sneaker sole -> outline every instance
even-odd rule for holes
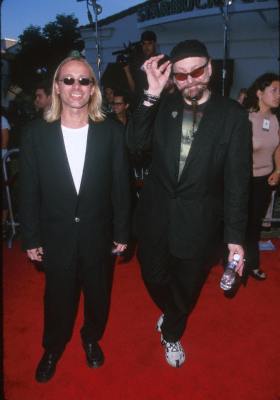
[[[179,368],[184,364],[186,360],[185,355],[183,359],[184,360],[179,361],[181,360],[176,360],[176,365],[175,365],[168,360],[166,356],[166,361],[168,364],[169,365],[174,368]]]

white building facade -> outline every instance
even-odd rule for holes
[[[203,0],[158,0],[156,1],[147,1],[98,22],[99,39],[101,60],[101,74],[106,68],[109,63],[114,63],[116,58],[112,53],[121,49],[130,42],[138,42],[142,32],[146,30],[151,30],[156,32],[159,52],[169,54],[174,45],[183,40],[190,39],[197,39],[205,43],[213,60],[220,60],[228,77],[230,73],[232,82],[230,93],[230,97],[235,97],[241,87],[248,87],[256,77],[265,72],[272,72],[279,73],[279,5],[278,0],[231,0]],[[93,66],[98,76],[97,62],[96,39],[94,27],[88,25],[80,28],[82,37],[85,42],[85,56]],[[225,60],[231,60],[231,71],[225,67]]]

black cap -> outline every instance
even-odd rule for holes
[[[156,32],[150,31],[144,31],[141,36],[141,40],[142,42],[145,41],[152,41],[156,42],[157,41],[157,37],[155,33]]]
[[[170,54],[171,62],[174,63],[185,58],[192,57],[204,57],[209,58],[209,55],[206,46],[201,42],[197,40],[186,40],[177,44],[172,50]]]

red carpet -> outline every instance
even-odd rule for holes
[[[149,298],[141,280],[138,265],[135,260],[127,265],[117,264],[113,289],[111,311],[106,333],[101,343],[106,359],[103,367],[93,371],[86,366],[84,354],[80,344],[79,329],[81,325],[81,309],[78,317],[73,337],[57,367],[57,373],[48,384],[37,384],[34,379],[34,371],[41,355],[42,303],[44,275],[33,268],[15,242],[11,250],[4,248],[4,376],[5,400],[192,400],[280,400],[280,394],[280,291],[280,240],[276,240],[277,252],[262,252],[263,266],[269,277],[266,281],[260,282],[250,279],[246,288],[242,287],[233,299],[225,298],[218,284],[222,267],[214,267],[209,277],[182,341],[187,352],[187,362],[181,369],[173,369],[165,363],[158,333],[154,329],[159,312]]]

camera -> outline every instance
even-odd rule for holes
[[[117,50],[119,51],[112,52],[112,55],[116,55],[116,63],[121,64],[119,65],[125,66],[129,64],[135,60],[135,59],[141,51],[141,42],[132,42],[134,43],[129,42],[128,45],[124,44],[122,45],[125,47],[121,50]]]
[[[123,66],[125,66],[129,64],[130,60],[129,56],[126,54],[120,54],[118,55],[117,55],[116,59],[116,63],[121,64]]]

